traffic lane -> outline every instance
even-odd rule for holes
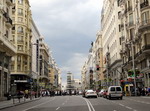
[[[116,102],[116,101],[119,102],[126,101],[123,99],[124,100],[109,100],[102,97],[100,97],[96,99],[94,98],[95,99],[92,98],[88,99],[92,104],[95,110],[96,111],[101,111],[99,110],[104,111],[140,111],[135,109],[134,109],[126,105],[124,105],[120,103],[121,104],[117,103]]]
[[[133,100],[131,96],[131,98],[129,97],[124,97],[123,100],[114,99],[110,100],[106,100],[112,102],[114,102],[112,103],[119,105],[117,106],[121,106],[127,109],[129,109],[135,111],[149,111],[150,107],[150,105],[143,102],[139,102],[141,101],[138,99],[141,99],[137,97],[136,99],[134,98]],[[137,99],[139,100],[136,100]]]
[[[66,97],[60,96],[56,96],[53,101],[45,103],[46,104],[42,104],[42,103],[38,105],[36,105],[30,108],[28,108],[22,111],[50,111],[48,110],[53,111],[59,110],[60,106],[65,102],[69,100],[69,96],[64,96]]]
[[[142,102],[149,103],[150,105],[150,97],[146,96],[141,96],[137,97],[124,97],[127,99],[133,100],[138,102]]]
[[[70,96],[68,100],[67,102],[66,100],[65,104],[61,104],[63,105],[58,109],[61,111],[89,111],[89,109],[87,103],[82,96]]]
[[[25,103],[18,105],[16,105],[16,106],[3,109],[0,111],[22,111],[28,108],[30,108],[34,106],[38,105],[42,103],[44,104],[45,102],[49,102],[54,101],[52,100],[56,98],[54,97],[42,97],[42,98],[38,100]]]
[[[83,99],[82,97],[74,96],[62,96],[58,97],[55,97],[55,100],[48,104],[44,104],[37,107],[34,107],[34,106],[31,108],[29,108],[23,111],[50,111],[48,110],[53,111],[58,111],[56,110],[61,111],[88,111],[88,107],[86,103]]]
[[[122,101],[120,102],[116,101],[116,103],[126,105],[124,106],[128,106],[139,111],[150,111],[150,101],[147,102],[147,99],[144,99],[140,97],[124,97],[124,100],[126,101]]]

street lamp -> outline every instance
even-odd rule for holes
[[[134,75],[134,87],[135,97],[137,95],[136,86],[136,76],[135,67],[134,54],[134,48],[133,41],[129,42],[131,43],[127,43],[127,45],[131,45],[132,59],[132,65],[133,63],[132,68]]]
[[[135,95],[135,97],[137,93],[136,90],[136,77],[135,68],[134,55],[134,51],[133,40],[131,43],[131,46],[132,58],[133,67],[132,68],[134,75],[134,85]]]

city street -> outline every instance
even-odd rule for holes
[[[115,100],[117,99],[109,100],[104,98],[98,97],[100,98],[89,98],[87,99],[80,96],[57,96],[55,97],[44,97],[36,101],[31,102],[20,105],[14,107],[8,108],[1,110],[2,111],[149,111],[150,107],[150,97],[124,97],[123,100]]]

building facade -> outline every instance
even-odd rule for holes
[[[44,89],[49,89],[49,85],[50,87],[49,82],[50,82],[49,77],[49,48],[45,42],[44,43],[44,38],[42,37],[41,36],[39,40],[39,44],[40,48],[39,46],[40,52],[40,62],[39,77],[40,75],[39,79],[39,83],[41,88]]]
[[[11,83],[16,85],[16,90],[20,90],[31,89],[32,75],[31,63],[32,65],[31,56],[32,56],[31,53],[32,52],[31,47],[31,40],[32,36],[31,23],[31,16],[30,5],[28,0],[13,0],[14,8],[13,6],[12,13],[13,24],[12,31],[12,38],[11,42],[17,47],[17,53],[14,57],[13,55],[13,59],[11,63]],[[25,87],[22,87],[23,86]]]
[[[129,1],[121,0],[119,2],[120,7],[122,8],[122,12],[121,17],[123,25],[122,31],[125,32],[121,35],[126,39],[124,40],[126,41],[122,42],[122,48],[121,53],[123,61],[123,66],[125,77],[124,75],[125,79],[121,82],[124,83],[128,81],[133,86],[141,88],[145,87],[149,87],[150,83],[150,72],[149,68],[150,64],[149,60],[150,60],[149,56],[150,46],[149,48],[150,42],[149,43],[150,29],[150,24],[149,26],[150,20],[149,22],[150,16],[150,1],[148,0],[135,0],[137,1],[131,0]]]
[[[37,90],[39,91],[40,87],[39,89],[39,75],[40,69],[39,71],[40,65],[40,57],[39,42],[40,36],[41,36],[32,18],[31,27],[32,31],[31,46],[32,51],[31,52],[32,57],[31,60],[32,62],[31,71],[33,82],[32,86],[34,91],[38,91]]]
[[[12,34],[11,30],[12,32],[11,26],[12,28],[12,0],[1,0],[0,3],[0,100],[1,100],[5,99],[4,95],[8,93],[9,91],[10,93],[10,65],[11,57],[15,55],[16,53],[16,47],[11,42],[12,38]]]
[[[104,69],[105,84],[106,82],[105,86],[107,87],[111,85],[120,85],[120,80],[122,68],[121,66],[122,64],[121,57],[119,52],[121,48],[120,39],[120,34],[121,36],[120,29],[120,21],[118,17],[118,14],[121,9],[120,8],[118,5],[118,4],[117,0],[104,0],[102,13],[101,20],[102,35],[103,51],[103,57],[105,70]]]

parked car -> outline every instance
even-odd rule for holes
[[[102,97],[105,90],[106,89],[102,89],[99,93],[98,91],[98,96],[101,97]]]
[[[122,99],[123,97],[122,87],[120,86],[110,86],[108,89],[107,95],[106,93],[108,99],[115,98],[120,99],[118,98]]]
[[[82,94],[82,97],[85,97],[85,95],[87,91],[88,90],[84,90]]]
[[[89,97],[93,97],[97,98],[97,94],[96,91],[91,90],[87,90],[85,94],[86,99],[87,98]]]
[[[107,96],[107,91],[109,90],[104,90],[103,94],[103,98],[106,98]]]

